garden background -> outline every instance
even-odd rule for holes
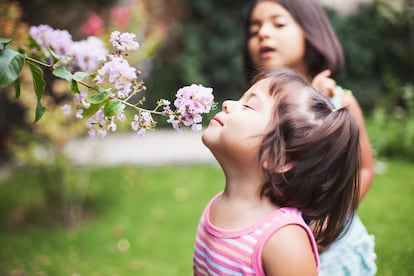
[[[191,275],[191,257],[196,224],[202,209],[207,200],[222,187],[223,176],[215,164],[171,164],[159,166],[125,165],[92,167],[74,165],[63,152],[71,140],[85,136],[83,127],[65,117],[59,108],[69,92],[66,85],[47,74],[46,113],[38,123],[33,123],[33,94],[29,74],[22,77],[22,96],[16,101],[11,87],[0,87],[0,154],[1,162],[0,195],[0,275]],[[412,213],[414,188],[414,2],[406,0],[392,6],[376,0],[349,14],[327,11],[344,47],[347,64],[347,71],[338,79],[338,83],[352,90],[363,108],[370,137],[376,156],[377,175],[371,191],[360,207],[359,212],[369,231],[376,236],[378,275],[414,275],[414,217]],[[11,37],[18,43],[25,43],[29,25],[48,24],[57,29],[68,29],[76,40],[93,34],[106,39],[114,29],[136,33],[141,46],[139,53],[131,56],[148,88],[145,96],[149,104],[159,98],[171,99],[178,88],[191,83],[198,83],[214,88],[216,99],[220,104],[223,99],[237,97],[245,87],[242,71],[241,47],[242,19],[250,1],[188,0],[137,0],[121,1],[108,0],[2,1],[0,5],[0,37]],[[127,126],[120,132],[127,132]]]

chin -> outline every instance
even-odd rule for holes
[[[203,131],[201,138],[204,145],[212,152],[218,147],[218,139],[215,138],[217,138],[212,131],[207,128],[207,129]]]
[[[208,147],[209,147],[209,145],[211,141],[210,136],[208,132],[209,132],[208,128],[204,130],[201,136],[202,141],[205,146]]]

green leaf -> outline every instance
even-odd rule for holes
[[[43,77],[43,72],[41,68],[35,64],[31,62],[27,62],[30,68],[32,74],[35,93],[37,98],[37,102],[35,114],[35,122],[37,122],[43,115],[46,110],[45,107],[43,107],[41,103],[41,99],[45,90],[46,84],[46,83]]]
[[[77,81],[73,80],[71,82],[71,91],[76,94],[76,93],[80,93],[80,92]]]
[[[72,79],[72,74],[67,67],[63,66],[59,66],[54,69],[52,73],[53,73],[54,76],[64,79],[70,82]]]
[[[111,95],[112,95],[112,91],[110,88],[106,89],[98,88],[99,92],[98,94],[92,96],[88,96],[86,99],[89,103],[94,104],[100,104],[108,100]]]
[[[41,47],[37,42],[32,36],[28,36],[30,37],[28,39],[29,43],[28,47],[32,49],[33,48],[40,50],[41,48]]]
[[[74,93],[80,93],[79,87],[78,86],[78,82],[80,82],[84,80],[85,78],[89,77],[89,73],[78,71],[79,72],[75,72],[72,76],[71,87],[71,91]]]
[[[15,97],[17,100],[20,96],[20,80],[21,79],[17,78],[14,83],[15,93]]]
[[[55,53],[51,47],[48,47],[47,49],[52,57],[53,59],[53,63],[57,63],[60,59],[60,56]]]
[[[47,49],[50,54],[51,55],[53,59],[53,63],[55,64],[59,62],[64,63],[62,64],[67,64],[73,60],[74,56],[72,55],[59,55],[54,52],[54,50],[50,47],[47,48]]]
[[[116,100],[109,100],[104,107],[104,115],[107,116],[113,116],[117,115],[121,110],[122,112],[122,105],[120,101]]]
[[[72,77],[73,80],[78,81],[82,81],[86,78],[89,77],[90,74],[85,72],[77,71],[79,72],[75,72]]]
[[[23,67],[25,59],[25,55],[18,52],[9,48],[0,51],[0,86],[6,86],[10,84],[16,80],[19,76]]]
[[[90,117],[97,112],[102,105],[103,104],[91,104],[91,105],[88,109],[84,109],[83,113],[82,114],[85,118],[89,118]]]
[[[97,72],[93,72],[89,74],[90,78],[93,79],[99,74]]]
[[[12,40],[8,38],[4,38],[0,37],[0,50],[5,50],[10,43],[11,41]]]

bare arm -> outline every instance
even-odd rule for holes
[[[361,162],[360,179],[360,191],[359,200],[361,201],[369,190],[372,184],[374,177],[374,161],[373,154],[370,142],[366,130],[362,111],[357,101],[353,95],[349,94],[350,95],[345,95],[342,99],[342,106],[347,107],[355,117],[358,122],[360,129]],[[318,74],[312,81],[312,85],[317,89],[328,96],[332,97],[334,93],[336,87],[336,83],[334,79],[330,78],[330,70],[325,70]]]
[[[295,225],[288,225],[277,231],[265,244],[262,254],[262,258],[263,268],[267,276],[317,276],[317,268],[315,259],[307,233],[301,226]]]
[[[360,194],[359,199],[361,201],[369,190],[373,182],[374,176],[374,161],[373,154],[371,146],[368,135],[366,131],[363,115],[362,111],[357,101],[353,95],[351,94],[344,96],[342,102],[343,106],[347,107],[355,117],[358,122],[360,130],[360,134],[361,158],[360,183]]]

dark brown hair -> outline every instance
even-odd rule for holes
[[[262,79],[270,79],[270,94],[274,96],[276,101],[269,132],[264,137],[259,156],[261,164],[267,163],[266,172],[269,180],[262,186],[261,195],[267,197],[275,204],[281,207],[296,207],[301,211],[303,217],[307,223],[314,223],[313,229],[318,246],[323,247],[328,246],[339,237],[346,229],[358,204],[360,158],[359,131],[358,124],[350,111],[345,108],[335,110],[329,98],[316,90],[303,78],[292,70],[288,69],[270,69],[261,72],[255,77],[255,82]]]
[[[254,8],[258,3],[267,1],[277,3],[287,10],[302,29],[306,40],[305,61],[308,67],[308,72],[312,78],[320,72],[326,69],[330,69],[334,77],[343,71],[345,62],[342,48],[325,12],[318,2],[314,0],[256,0],[252,5],[248,12],[245,22],[244,31],[243,56],[244,60],[244,70],[246,78],[249,83],[259,68],[255,68],[250,58],[248,49],[249,33],[249,28],[252,12]]]

